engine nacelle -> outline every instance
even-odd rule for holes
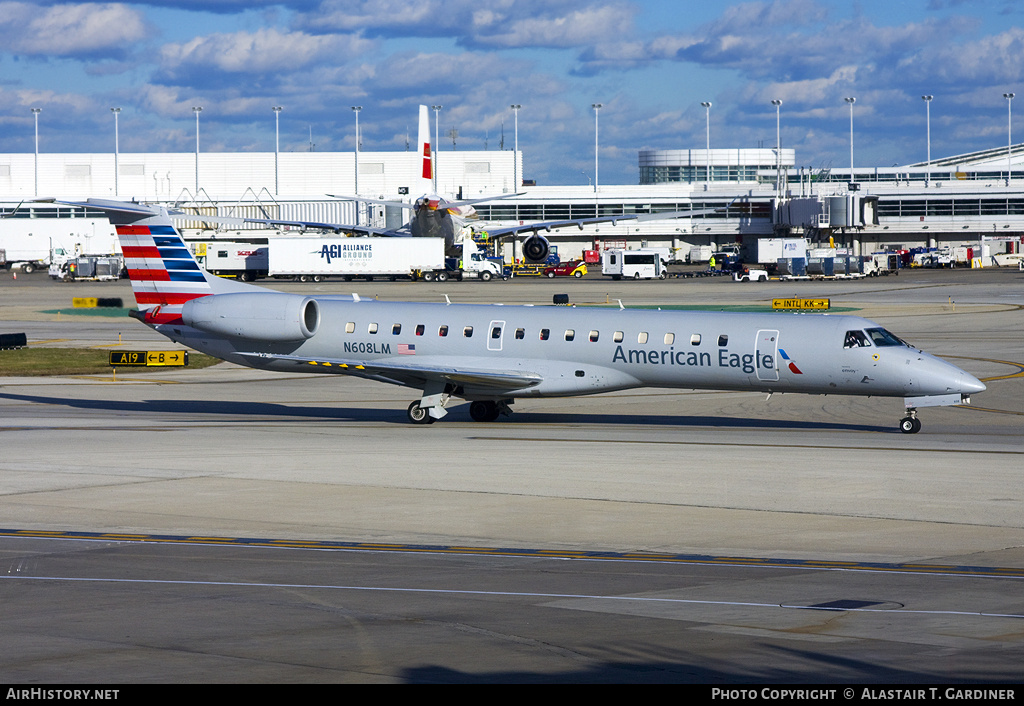
[[[522,247],[523,254],[526,261],[533,263],[545,262],[550,252],[550,246],[548,240],[539,234],[534,234],[525,240]]]
[[[246,338],[268,342],[280,342],[299,341],[311,338],[316,332],[320,323],[320,313],[317,301],[309,296],[274,292],[255,292],[251,293],[229,293],[206,296],[187,301],[182,308],[182,318],[185,324],[205,332],[229,337]]]

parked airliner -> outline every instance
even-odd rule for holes
[[[686,312],[654,310],[384,302],[350,297],[283,293],[210,275],[198,266],[163,207],[91,199],[82,205],[106,211],[119,236],[139,310],[131,314],[172,340],[233,363],[274,371],[352,375],[416,389],[422,394],[407,409],[411,422],[425,425],[443,417],[453,397],[469,401],[473,420],[494,421],[520,397],[565,397],[644,387],[653,387],[892,397],[903,397],[907,411],[898,428],[906,434],[920,431],[917,407],[968,404],[970,395],[987,387],[968,372],[910,346],[878,324],[859,317],[823,314]]]
[[[433,167],[427,106],[420,104],[418,134],[420,170],[410,187],[422,194],[411,203],[351,196],[331,196],[345,200],[382,205],[412,210],[412,218],[399,229],[379,228],[374,226],[269,218],[243,218],[191,213],[187,211],[171,212],[172,216],[180,219],[238,226],[249,224],[291,227],[360,235],[387,237],[442,237],[445,241],[446,254],[451,257],[462,257],[461,247],[464,228],[476,215],[474,204],[509,198],[518,194],[482,197],[470,200],[449,200],[433,192]],[[581,229],[587,224],[608,223],[614,225],[621,221],[639,222],[697,216],[714,213],[717,209],[704,209],[643,214],[627,214],[535,222],[523,222],[518,225],[487,228],[488,238],[495,241],[525,236],[521,247],[523,259],[531,263],[545,262],[550,252],[550,242],[540,233],[575,225]]]

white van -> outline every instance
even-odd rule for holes
[[[630,250],[613,249],[602,252],[602,275],[610,276],[615,280],[626,279],[665,279],[667,274],[659,252],[655,250]]]

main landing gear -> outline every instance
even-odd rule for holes
[[[492,422],[497,420],[499,416],[512,414],[508,401],[504,400],[495,401],[493,400],[479,400],[471,402],[469,409],[470,415],[473,420],[479,422]]]
[[[470,417],[477,422],[495,422],[502,414],[510,415],[511,411],[508,400],[477,400],[471,402],[469,408]],[[426,406],[423,399],[410,403],[407,412],[408,417],[411,423],[420,425],[431,424],[444,414],[438,414],[439,411],[444,412],[442,403],[433,407],[435,412],[431,413],[432,407]],[[447,402],[447,394],[442,402]]]
[[[916,416],[917,412],[916,408],[908,408],[908,416],[900,420],[899,427],[900,431],[905,434],[914,434],[919,432],[922,427],[921,421]]]
[[[429,413],[429,408],[421,407],[419,401],[415,401],[409,405],[407,412],[409,420],[414,424],[431,424],[436,420]]]

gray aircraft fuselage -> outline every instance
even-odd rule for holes
[[[314,335],[301,341],[270,342],[212,334],[180,324],[159,324],[155,329],[190,347],[239,364],[273,370],[352,374],[357,363],[408,365],[437,369],[503,372],[528,377],[530,382],[497,391],[487,384],[463,383],[454,394],[467,399],[571,396],[640,387],[654,387],[908,397],[976,393],[986,388],[976,378],[939,358],[910,347],[891,336],[855,347],[844,347],[847,332],[884,331],[877,323],[854,316],[819,314],[689,312],[581,307],[399,303],[314,296],[320,314]],[[371,372],[363,376],[419,388],[420,379]],[[266,296],[301,296],[270,293]]]

